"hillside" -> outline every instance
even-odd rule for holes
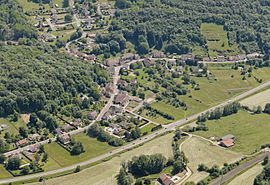
[[[223,1],[201,0],[183,1],[170,0],[152,1],[136,1],[137,3],[127,0],[118,0],[116,6],[123,9],[116,14],[116,18],[111,26],[111,30],[116,31],[122,31],[126,39],[130,41],[136,45],[138,51],[145,50],[154,47],[157,49],[162,49],[167,52],[180,54],[190,52],[194,49],[195,46],[200,46],[200,50],[207,50],[206,40],[200,32],[201,23],[214,23],[218,25],[222,25],[227,33],[230,47],[237,43],[240,49],[248,53],[260,50],[269,56],[269,43],[270,39],[269,34],[270,22],[269,24],[270,12],[269,2],[258,0],[255,1],[251,0],[245,1],[241,0],[231,1],[227,0]]]
[[[16,1],[12,0],[0,0],[0,41],[13,40],[17,40],[24,37],[29,38],[37,38],[37,34],[36,31],[32,25],[28,23],[28,21],[26,17],[23,13],[23,11]]]

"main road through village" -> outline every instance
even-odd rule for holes
[[[50,171],[33,174],[25,176],[3,179],[0,180],[0,184],[6,184],[14,182],[23,181],[30,180],[28,179],[38,178],[55,174],[60,173],[71,170],[73,170],[78,166],[85,166],[102,160],[117,154],[133,148],[153,139],[159,135],[163,134],[170,130],[174,130],[175,128],[183,125],[190,122],[190,121],[194,120],[200,115],[207,112],[219,107],[223,107],[231,102],[238,101],[251,95],[269,86],[270,86],[270,81],[267,81],[259,86],[252,89],[243,93],[224,102],[220,104],[210,108],[204,111],[190,116],[177,121],[170,124],[166,125],[161,129],[152,133],[152,134],[142,137],[128,144],[118,148],[112,151],[91,159],[62,168]],[[116,88],[112,96],[106,105],[101,112],[100,116],[96,119],[100,119],[102,114],[106,112],[112,103],[113,98],[116,94],[118,90]],[[119,78],[119,70],[121,66],[115,67],[115,74],[113,78],[114,86],[116,86],[116,83]],[[83,128],[83,130],[78,129],[74,132],[81,132],[87,128]],[[23,151],[23,149],[18,149],[19,151]],[[133,61],[129,63],[133,63],[137,61]],[[46,143],[48,141],[43,141]],[[44,144],[43,142],[39,144]]]

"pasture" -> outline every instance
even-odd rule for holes
[[[266,114],[257,114],[253,115],[245,111],[240,111],[236,114],[232,115],[216,120],[207,121],[206,124],[210,130],[206,131],[200,131],[195,133],[207,138],[214,136],[221,137],[232,133],[235,137],[235,146],[229,148],[234,151],[239,152],[243,154],[250,154],[255,151],[260,149],[261,145],[269,143],[270,137],[269,131],[270,129],[270,115]]]
[[[82,133],[74,136],[75,140],[80,142],[83,144],[85,152],[77,156],[73,156],[65,149],[55,142],[45,145],[45,151],[47,152],[49,156],[52,160],[49,159],[49,163],[44,166],[45,170],[56,168],[58,168],[58,164],[61,167],[66,166],[92,158],[100,155],[110,151],[114,149],[115,148],[111,146],[104,142],[101,142],[94,138],[89,138],[86,134]],[[53,160],[55,164],[53,164]]]
[[[232,181],[227,184],[230,185],[237,185],[242,184],[249,185],[253,185],[253,180],[254,182],[255,177],[261,173],[263,169],[263,166],[260,164],[258,164],[256,165],[233,179]]]
[[[236,44],[232,45],[229,45],[227,34],[227,32],[223,30],[223,25],[219,25],[211,23],[202,23],[201,26],[201,31],[202,35],[206,38],[208,47],[208,52],[210,57],[216,57],[219,55],[235,55],[240,52]]]
[[[202,163],[209,167],[212,167],[213,165],[217,165],[221,167],[224,163],[232,163],[240,159],[241,159],[242,155],[240,154],[214,145],[208,141],[198,137],[194,136],[183,142],[182,149],[189,161],[188,166],[192,171],[193,173],[189,179],[186,180],[188,181],[192,181],[197,182],[203,179],[209,175],[205,172],[198,172],[197,169],[198,165]]]
[[[264,91],[249,97],[245,99],[240,102],[242,105],[247,106],[251,109],[255,108],[259,106],[261,106],[263,109],[267,103],[270,103],[270,89],[268,89]]]
[[[122,161],[130,160],[134,156],[145,154],[151,154],[160,153],[167,157],[173,156],[172,155],[171,145],[173,134],[167,134],[149,142],[139,147],[119,155],[105,162],[103,162],[92,167],[85,169],[78,173],[65,176],[47,180],[46,183],[48,185],[59,184],[72,185],[74,184],[79,185],[90,184],[94,185],[107,184],[116,184],[116,180],[115,176],[118,174]],[[34,183],[37,184],[42,184],[40,183]]]

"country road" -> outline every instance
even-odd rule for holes
[[[211,182],[211,185],[221,185],[227,182],[240,173],[250,168],[256,164],[262,161],[266,156],[270,156],[270,152],[268,151],[269,152],[265,152],[257,156],[251,160],[247,162],[240,165],[226,174],[216,179]]]
[[[219,107],[222,107],[233,101],[237,101],[244,98],[249,96],[269,86],[270,86],[270,81],[269,81],[259,86],[231,99],[224,102],[218,105],[208,109],[204,111],[186,118],[179,120],[173,123],[167,125],[163,128],[147,136],[145,136],[130,143],[124,146],[118,148],[108,153],[99,156],[88,160],[83,162],[77,163],[73,165],[51,171],[34,174],[23,176],[5,179],[0,180],[0,184],[12,183],[13,182],[28,180],[33,178],[37,178],[55,174],[75,169],[78,165],[83,166],[91,164],[107,158],[115,154],[123,152],[128,149],[130,149],[153,139],[157,136],[161,134],[163,134],[170,130],[172,130],[189,122],[195,119],[201,114]],[[137,61],[133,61],[128,64],[130,64]],[[116,76],[114,80],[118,80]]]

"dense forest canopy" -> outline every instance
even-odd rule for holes
[[[104,85],[109,78],[107,73],[101,68],[95,65],[69,57],[64,54],[55,53],[50,47],[42,46],[37,47],[21,46],[0,46],[0,100],[0,116],[6,116],[12,114],[15,112],[36,112],[42,110],[52,113],[59,111],[62,107],[70,104],[74,104],[74,107],[81,105],[83,100],[78,96],[81,94],[88,96],[90,103],[99,100],[100,96],[100,90],[98,85]]]
[[[270,37],[269,33],[270,25],[270,3],[266,0],[237,0],[233,1],[225,0],[221,1],[205,0],[192,0],[188,1],[180,0],[165,0],[155,1],[149,0],[142,3],[141,1],[117,0],[115,5],[122,10],[117,12],[116,19],[112,22],[111,31],[121,30],[126,39],[134,43],[138,51],[150,47],[154,47],[158,49],[162,49],[170,53],[186,53],[192,51],[192,47],[198,45],[203,47],[207,47],[204,39],[200,32],[200,25],[204,22],[209,22],[223,25],[228,34],[229,44],[238,43],[241,49],[248,53],[259,50],[268,55],[270,50]]]
[[[37,38],[37,33],[34,27],[30,24],[29,24],[27,19],[23,12],[22,8],[21,8],[15,0],[0,0],[0,41],[11,40],[17,40],[24,37],[27,38]]]

